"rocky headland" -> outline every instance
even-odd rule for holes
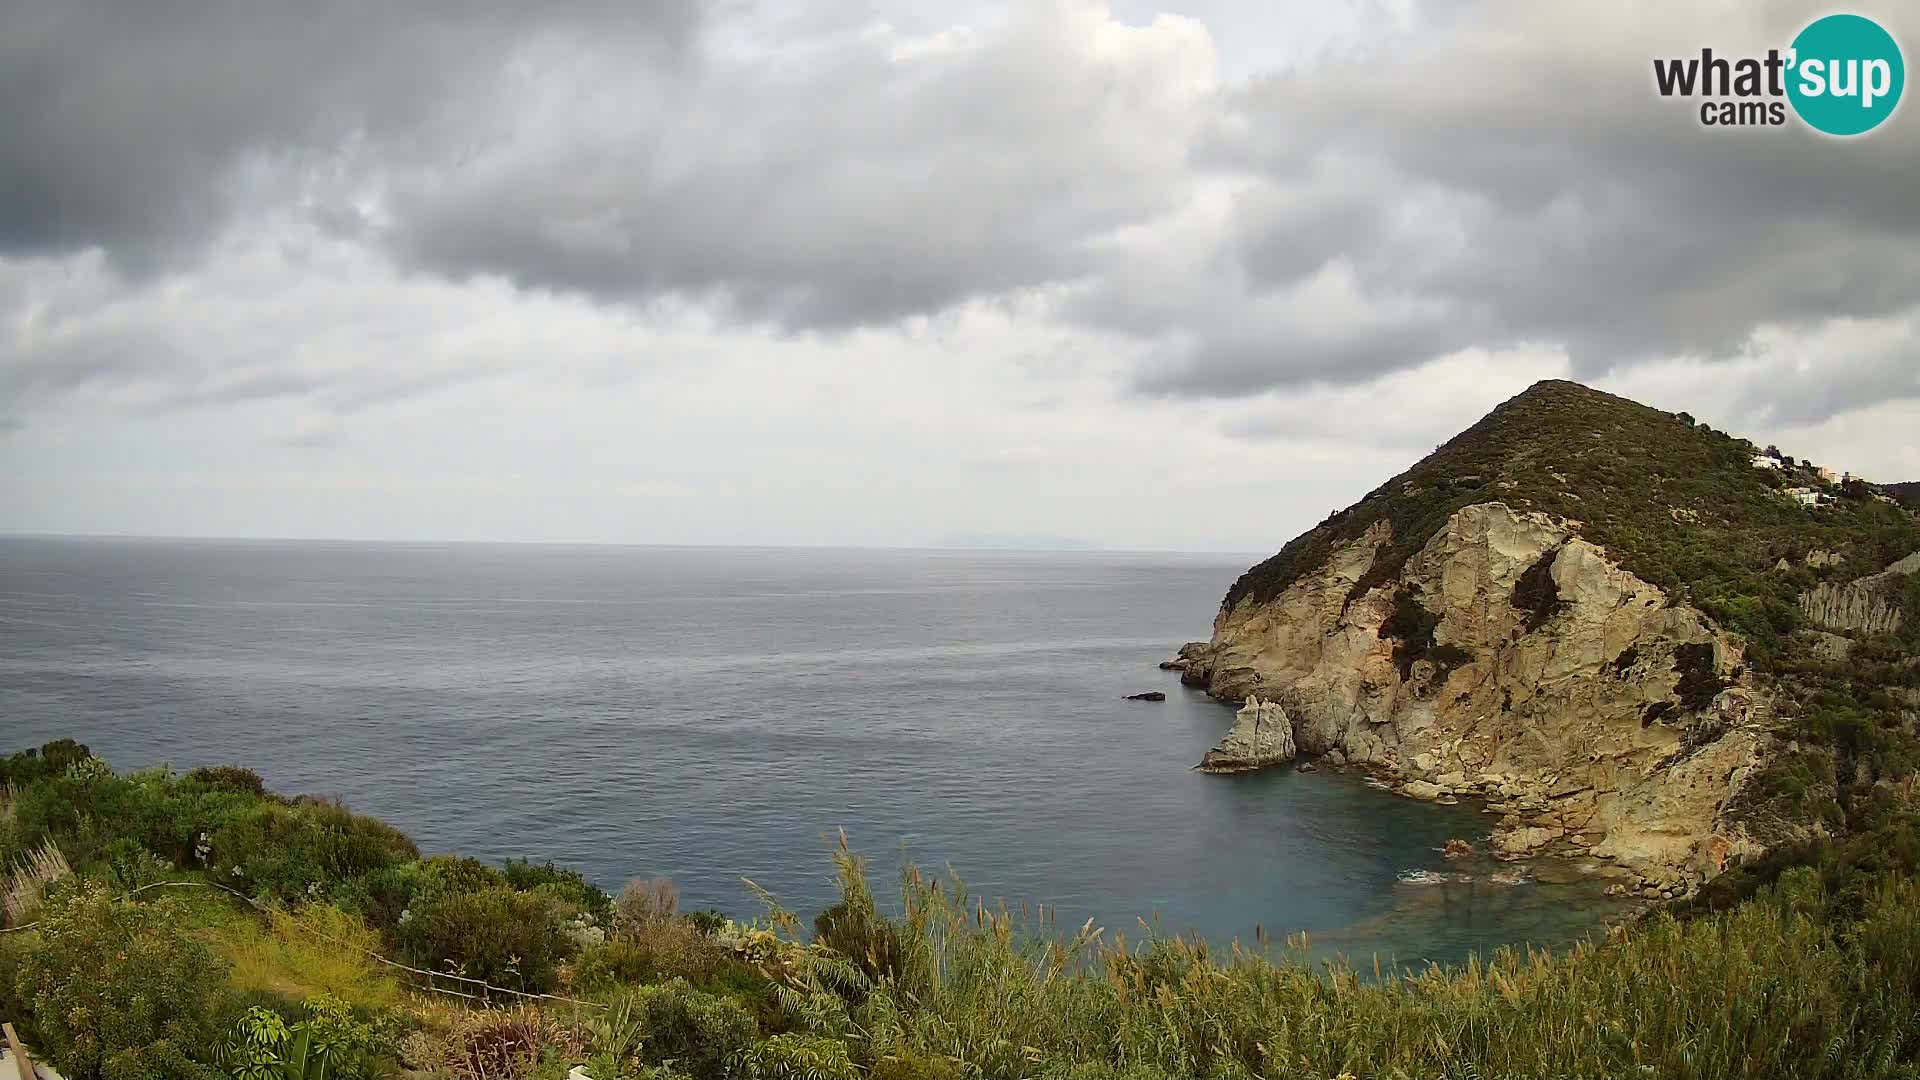
[[[1210,772],[1237,772],[1309,758],[1364,768],[1412,799],[1480,798],[1500,822],[1490,846],[1505,858],[1551,852],[1587,856],[1622,873],[1622,887],[1652,898],[1682,896],[1733,864],[1836,826],[1820,809],[1837,795],[1817,766],[1790,809],[1776,796],[1783,763],[1832,752],[1799,738],[1807,688],[1777,677],[1784,656],[1818,655],[1899,629],[1916,558],[1886,566],[1833,511],[1804,509],[1770,489],[1741,442],[1669,414],[1568,383],[1540,383],[1405,473],[1248,572],[1222,602],[1210,641],[1188,643],[1165,666],[1219,699],[1245,703],[1226,738],[1197,767]],[[1700,592],[1723,593],[1717,581],[1674,574],[1673,544],[1715,546],[1715,532],[1772,528],[1776,535],[1729,545],[1712,557],[1759,562],[1757,597],[1697,603]],[[1676,485],[1658,460],[1638,460],[1663,440],[1719,466],[1703,485]],[[1755,632],[1726,616],[1752,607],[1765,610],[1764,665],[1753,662]],[[1911,517],[1869,490],[1859,511],[1909,529]],[[1725,512],[1725,487],[1753,508],[1744,522]]]

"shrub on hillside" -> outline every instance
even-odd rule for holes
[[[891,922],[867,905],[842,901],[823,910],[814,920],[815,941],[841,954],[856,964],[869,981],[892,976],[898,971],[901,951],[898,930]]]
[[[267,789],[260,775],[251,769],[235,766],[208,766],[196,768],[187,773],[184,779],[187,783],[197,784],[210,790],[231,792],[263,797],[267,795]]]
[[[494,1080],[538,1076],[563,1076],[568,1065],[584,1060],[589,1040],[582,1028],[528,1006],[506,1009],[477,1010],[458,1015],[448,1027],[437,1031],[416,1031],[401,1042],[401,1055],[417,1074],[461,1080]]]
[[[48,777],[65,773],[73,764],[92,757],[90,748],[69,738],[64,738],[45,743],[40,747],[23,750],[0,760],[0,786],[11,784],[23,786]]]
[[[550,861],[537,866],[527,860],[509,858],[501,869],[505,881],[514,888],[523,891],[539,892],[555,897],[597,918],[607,915],[612,906],[612,898],[591,883],[578,871],[557,867]]]
[[[471,890],[436,890],[415,899],[405,918],[398,922],[392,935],[415,966],[462,975],[506,988],[531,992],[546,992],[556,988],[559,965],[573,954],[575,943],[565,930],[566,908],[553,898],[536,893],[522,893],[503,885]]]
[[[1403,679],[1411,678],[1413,665],[1424,658],[1435,665],[1435,681],[1443,681],[1451,670],[1471,661],[1472,653],[1451,643],[1439,646],[1434,639],[1440,616],[1426,608],[1408,591],[1402,590],[1395,594],[1394,609],[1382,623],[1377,632],[1378,639],[1394,641],[1393,656]]]
[[[1693,712],[1707,707],[1726,685],[1716,672],[1714,657],[1714,646],[1710,643],[1690,643],[1677,648],[1672,668],[1679,677],[1675,689],[1683,708]]]
[[[703,934],[711,936],[720,931],[726,924],[728,920],[725,914],[715,909],[708,909],[689,913],[685,918]]]
[[[1523,625],[1530,631],[1545,623],[1567,605],[1559,595],[1556,584],[1552,576],[1552,566],[1560,550],[1556,548],[1543,553],[1516,581],[1511,594],[1511,606],[1523,613]]]
[[[759,1034],[752,1016],[736,1002],[697,990],[684,979],[675,978],[667,983],[643,988],[632,994],[632,1010],[640,1029],[643,1058],[651,1064],[671,1064],[696,1080],[724,1080],[734,1062],[752,1046]]]
[[[703,932],[689,918],[656,919],[636,930],[618,933],[601,943],[582,950],[574,967],[574,988],[595,993],[615,987],[657,983],[679,977],[701,990],[735,999],[751,1012],[764,1031],[786,1031],[792,1020],[783,1013],[773,983],[759,968],[739,957],[732,947]]]
[[[626,932],[655,920],[672,918],[677,912],[678,890],[671,878],[663,877],[655,879],[635,879],[626,884],[614,906],[616,929]]]
[[[949,1057],[917,1054],[907,1051],[900,1051],[874,1060],[868,1070],[869,1080],[965,1080],[967,1074],[958,1062]]]
[[[376,819],[355,814],[337,803],[303,800],[287,804],[259,800],[205,835],[205,867],[218,878],[257,896],[290,899],[322,895],[353,879],[418,857],[418,850],[403,833]]]
[[[357,914],[371,926],[382,932],[393,932],[410,909],[416,897],[423,896],[436,886],[436,877],[420,860],[381,868],[342,884],[334,890],[333,900],[341,909]]]
[[[59,904],[49,904],[12,977],[15,998],[29,1012],[29,1038],[40,1054],[71,1080],[215,1080],[220,1074],[205,1059],[219,1042],[227,1013],[226,969],[212,951],[188,930],[173,901],[138,904],[112,899],[101,886],[88,884]]]
[[[474,858],[442,854],[419,859],[419,865],[436,886],[456,891],[474,891],[487,888],[509,886],[508,878],[499,870]]]
[[[237,1020],[218,1056],[225,1071],[236,1080],[371,1080],[391,1074],[395,1050],[388,1032],[356,1016],[344,1002],[325,994],[305,1000],[292,1018],[272,1008],[254,1005]]]
[[[850,1058],[845,1044],[837,1039],[797,1034],[784,1034],[775,1036],[749,1049],[743,1059],[745,1075],[753,1080],[857,1080],[859,1073]]]

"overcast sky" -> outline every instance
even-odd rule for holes
[[[1691,106],[1654,96],[1651,57],[1782,47],[1825,3],[1250,3],[1239,0],[1016,0],[1004,4],[773,0],[341,0],[0,0],[0,532],[689,543],[919,545],[951,532],[1068,536],[1117,547],[1270,551],[1540,377],[1573,377],[1878,480],[1920,479],[1920,119],[1912,102],[1872,136],[1834,141],[1801,128],[1705,131]],[[1858,7],[1888,25],[1916,62],[1920,28],[1908,4]]]

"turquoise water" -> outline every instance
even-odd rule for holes
[[[610,890],[632,877],[673,876],[687,906],[755,914],[748,876],[803,913],[832,901],[830,849],[839,829],[887,875],[903,854],[929,868],[953,867],[977,894],[1057,907],[1061,924],[1098,923],[1138,936],[1137,916],[1218,942],[1308,932],[1315,950],[1420,963],[1510,943],[1561,944],[1592,930],[1606,907],[1596,882],[1494,884],[1502,864],[1449,865],[1438,850],[1448,837],[1483,837],[1493,821],[1473,807],[1412,803],[1332,772],[1205,776],[1189,769],[1228,726],[1232,713],[1154,667],[1183,641],[1205,636],[1221,594],[1252,558],[1156,555],[15,539],[0,539],[0,745],[21,746],[73,734],[120,767],[244,762],[282,791],[336,795],[409,831],[427,850],[554,860],[580,868]],[[1168,691],[1164,704],[1120,700],[1147,688]],[[1472,878],[1417,885],[1420,870]]]

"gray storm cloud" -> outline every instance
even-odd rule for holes
[[[355,153],[457,155],[461,147],[443,140],[470,109],[490,106],[502,72],[530,41],[618,41],[635,63],[660,66],[689,45],[701,22],[696,0],[569,0],[531,5],[499,0],[430,0],[393,4],[362,0],[307,4],[298,0],[165,0],[128,4],[99,0],[3,0],[0,11],[0,251],[41,252],[101,247],[128,265],[149,269],[176,260],[229,220],[243,196],[297,196],[302,172],[322,172]],[[248,192],[242,174],[247,166],[279,166],[280,191]]]
[[[129,295],[202,264],[214,240],[294,218],[403,271],[563,295],[642,314],[662,303],[700,307],[719,323],[808,333],[891,326],[973,302],[1022,298],[1038,316],[1138,343],[1130,393],[1215,398],[1372,383],[1466,348],[1561,347],[1582,377],[1672,356],[1737,359],[1765,327],[1816,329],[1833,320],[1894,320],[1852,342],[1844,361],[1860,377],[1754,399],[1753,411],[1813,422],[1872,399],[1913,394],[1913,308],[1920,303],[1920,203],[1912,195],[1920,132],[1911,107],[1874,137],[1841,143],[1798,130],[1705,131],[1685,105],[1652,96],[1648,60],[1724,39],[1730,49],[1784,42],[1801,16],[1783,5],[1642,5],[1624,13],[1502,0],[1421,14],[1399,31],[1233,82],[1219,76],[1219,40],[1187,18],[1124,25],[1090,0],[1051,0],[887,25],[880,5],[766,6],[647,2],[334,4],[171,0],[135,5],[5,0],[0,14],[0,259],[44,260],[97,251]],[[196,401],[315,394],[344,404],[457,380],[453,369],[405,380],[365,363],[277,368],[260,351],[196,346],[190,312],[107,318],[112,296],[65,297],[48,313],[43,279],[33,315],[0,332],[0,383],[22,401],[163,371]],[[1920,28],[1892,21],[1897,36],[1920,42]]]

